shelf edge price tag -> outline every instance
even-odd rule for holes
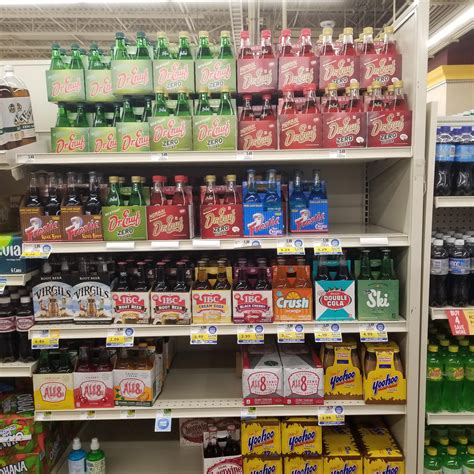
[[[80,419],[85,420],[95,419],[96,417],[96,411],[94,410],[88,410],[80,413]]]
[[[256,419],[257,417],[256,407],[245,407],[241,409],[241,419],[244,420],[249,420]]]
[[[136,410],[132,409],[127,409],[129,410],[121,410],[120,414],[120,418],[123,419],[131,419],[136,417]]]
[[[130,327],[120,328],[109,329],[106,340],[106,348],[123,347],[133,347],[134,343],[134,329]]]
[[[151,161],[167,161],[168,159],[168,152],[162,152],[160,153],[151,155]]]
[[[304,343],[305,341],[304,324],[281,324],[283,325],[278,325],[277,332],[278,343]]]
[[[165,409],[163,410],[157,410],[155,417],[155,423],[154,432],[170,432],[172,427],[171,409]]]
[[[360,339],[361,342],[384,342],[388,341],[388,336],[385,324],[380,322],[376,323],[368,323],[359,325]]]
[[[200,326],[191,327],[190,342],[191,345],[196,345],[217,344],[218,330],[216,326],[211,325],[209,326],[204,325]]]
[[[330,154],[330,158],[346,158],[347,154],[347,153],[346,149],[335,149],[337,150],[330,151],[329,156]]]
[[[0,278],[0,296],[3,295],[4,292],[7,285],[7,279],[5,278]]]
[[[342,255],[342,246],[340,240],[336,238],[332,239],[324,238],[322,239],[318,239],[314,241],[313,245],[314,255]]]
[[[45,412],[38,411],[40,412],[36,411],[34,416],[36,421],[48,421],[52,419],[52,412],[50,411],[43,411]]]
[[[326,426],[345,425],[345,419],[344,410],[343,406],[337,405],[333,406],[326,406],[318,407],[318,426]]]
[[[314,334],[315,342],[342,342],[342,337],[340,325],[336,323],[330,323],[328,324],[323,324],[315,326]]]
[[[237,328],[237,344],[264,344],[264,328],[261,324],[251,325],[239,325]]]
[[[277,255],[305,255],[305,249],[303,240],[299,239],[285,239],[277,242]]]
[[[474,310],[462,309],[456,309],[454,310],[448,310],[446,311],[452,335],[456,336],[465,335],[474,335]]]
[[[46,329],[44,330],[33,330],[31,338],[31,345],[32,349],[59,349],[59,330],[50,330]]]
[[[237,153],[237,159],[240,160],[252,160],[253,158],[253,152],[248,150],[247,150],[245,151],[244,151]]]
[[[20,258],[37,258],[48,259],[53,250],[52,244],[30,243],[22,243],[22,253]]]
[[[234,243],[234,248],[261,248],[261,241],[259,240],[244,239],[242,240],[236,240]]]

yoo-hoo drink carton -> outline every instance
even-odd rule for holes
[[[287,455],[314,456],[322,454],[322,427],[318,426],[318,422],[317,417],[290,417],[285,419],[281,422],[282,440],[282,454]]]
[[[274,345],[266,345],[251,345],[242,349],[242,388],[244,403],[246,405],[258,405],[283,404],[283,368],[278,351]]]
[[[264,473],[279,474],[283,474],[283,465],[281,456],[247,456],[243,458],[243,470],[244,474],[257,474]]]
[[[242,452],[243,456],[268,456],[281,455],[282,450],[281,445],[281,430],[279,418],[259,418],[255,420],[243,421],[241,426]]]
[[[362,456],[355,439],[348,426],[329,426],[324,428],[323,446],[324,450],[323,467],[323,474],[329,474],[340,473],[363,474],[363,469]]]
[[[284,456],[284,472],[290,474],[323,474],[323,457],[301,456]]]

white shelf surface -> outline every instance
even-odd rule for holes
[[[33,331],[47,329],[52,329],[59,330],[59,339],[75,339],[106,338],[110,331],[119,327],[125,327],[121,325],[99,325],[65,324],[49,325],[37,324],[29,330]],[[200,325],[150,325],[127,325],[127,327],[133,327],[135,331],[135,337],[154,337],[177,336],[186,336],[190,337],[192,328],[202,326]],[[308,334],[314,333],[315,329],[322,324],[329,323],[335,323],[339,324],[342,333],[358,333],[361,325],[367,324],[370,321],[312,321],[302,323],[304,328],[304,332]],[[402,333],[407,332],[407,321],[401,317],[397,320],[393,321],[383,321],[388,332],[395,333]],[[230,324],[217,324],[218,335],[237,335],[238,328],[246,325]],[[286,323],[277,323],[261,324],[264,328],[264,333],[268,335],[277,334],[278,325]]]
[[[464,125],[474,125],[474,115],[455,115],[453,116],[442,116],[438,117],[437,122],[438,126],[442,126],[457,125],[455,126]]]
[[[324,238],[336,238],[340,240],[342,247],[377,247],[381,246],[396,247],[404,247],[409,245],[408,235],[381,226],[353,224],[332,224],[329,233],[313,234],[296,234],[272,238],[249,237],[233,239],[210,240],[197,238],[181,240],[150,241],[146,240],[115,242],[96,241],[86,242],[47,242],[51,245],[53,253],[78,253],[101,252],[140,251],[201,250],[224,249],[276,249],[286,239],[301,239],[305,248],[312,249],[316,242]]]
[[[24,286],[32,277],[36,272],[31,272],[23,274],[0,274],[0,283],[4,284],[8,286]]]
[[[41,142],[36,150],[16,154],[16,165],[69,165],[134,164],[151,164],[164,163],[193,164],[212,163],[229,164],[242,162],[246,163],[257,162],[271,162],[271,163],[316,161],[321,162],[364,162],[391,159],[408,159],[413,156],[412,147],[374,148],[350,148],[341,150],[333,149],[293,150],[239,151],[241,150],[204,152],[194,151],[161,153],[163,152],[147,152],[131,154],[127,153],[89,153],[59,154],[46,152],[48,144]]]
[[[433,320],[447,320],[448,318],[447,311],[452,310],[457,310],[455,311],[464,310],[474,310],[474,307],[470,306],[462,307],[444,306],[446,307],[429,307],[429,313],[432,321]]]
[[[4,363],[0,363],[0,377],[31,377],[36,367],[37,363],[36,361],[34,362],[24,363],[20,362]]]
[[[426,415],[427,423],[429,425],[444,425],[455,424],[470,425],[474,425],[474,412],[464,412],[452,413],[446,412],[432,413],[428,412]]]
[[[434,198],[434,204],[435,208],[469,208],[474,207],[474,196],[439,196]]]
[[[91,416],[87,410],[59,410],[48,412],[36,411],[35,415],[38,420],[71,420],[84,419],[109,420],[120,419],[155,419],[158,410],[171,409],[171,418],[200,417],[239,417],[243,414],[242,385],[241,379],[237,376],[235,367],[230,364],[222,368],[222,360],[229,360],[229,354],[214,350],[205,354],[208,360],[206,367],[198,363],[203,360],[195,351],[189,352],[186,357],[180,355],[173,365],[164,384],[164,388],[153,407],[120,407],[97,409]],[[326,402],[327,405],[344,405],[346,415],[405,415],[406,405],[381,405],[377,404],[367,405],[361,400],[340,401],[331,400]],[[308,416],[317,414],[317,406],[294,406],[273,405],[256,407],[256,416]],[[129,410],[134,410],[133,414],[129,415]]]

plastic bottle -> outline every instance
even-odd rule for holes
[[[425,453],[424,460],[424,467],[423,474],[442,474],[441,464],[441,460],[438,455],[438,451],[436,447],[428,446]]]
[[[86,462],[86,470],[87,474],[105,474],[106,470],[105,453],[100,448],[98,438],[92,438],[91,443],[91,450],[87,453]]]
[[[443,394],[443,406],[446,411],[451,412],[460,412],[462,408],[461,398],[460,394],[463,387],[464,379],[464,367],[458,355],[459,346],[451,345],[449,347],[449,354],[445,360],[444,371]]]
[[[470,268],[469,289],[469,305],[474,307],[474,237],[470,236],[466,239],[466,248],[470,255]]]
[[[0,298],[0,362],[4,363],[9,362],[14,362],[17,357],[16,332],[16,325],[14,312],[11,303],[10,297],[4,296]]]
[[[462,405],[463,409],[467,411],[474,412],[474,344],[469,345],[469,355],[465,361],[463,390],[462,395]]]
[[[469,126],[462,126],[458,133],[455,148],[455,172],[453,178],[453,194],[459,196],[468,196],[473,194],[473,172],[474,155],[473,150],[474,146],[474,142],[472,134],[472,128]]]
[[[428,348],[427,367],[426,384],[426,411],[434,413],[439,412],[441,408],[443,385],[443,364],[438,352],[438,345],[429,345]]]
[[[446,456],[443,457],[442,462],[442,470],[443,474],[462,474],[462,466],[460,460],[457,455],[457,449],[453,446],[448,446]]]
[[[86,453],[81,447],[81,440],[77,437],[73,439],[72,449],[68,456],[68,468],[69,474],[86,474]]]
[[[464,240],[456,238],[454,250],[449,259],[450,287],[450,301],[453,306],[462,307],[466,306],[469,301],[470,260],[470,256],[468,251],[464,246]]]
[[[461,459],[462,465],[462,474],[474,474],[474,445],[470,445],[467,450],[467,454]]]
[[[447,305],[447,279],[449,271],[449,261],[448,254],[443,245],[443,240],[439,239],[435,239],[434,243],[431,250],[430,278],[429,301],[429,306],[442,307]]]

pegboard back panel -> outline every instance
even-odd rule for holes
[[[474,230],[474,208],[439,208],[437,209],[433,209],[433,222],[432,226],[433,230]]]

